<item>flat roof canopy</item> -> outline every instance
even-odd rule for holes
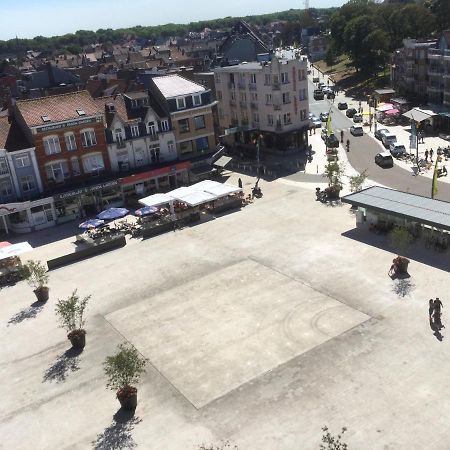
[[[433,111],[427,110],[423,110],[418,108],[414,108],[409,111],[403,114],[403,116],[413,120],[416,122],[420,122],[429,119],[434,115]]]
[[[342,197],[342,202],[374,210],[390,215],[407,219],[444,230],[450,231],[450,203],[421,196],[382,187],[374,186],[352,194]]]

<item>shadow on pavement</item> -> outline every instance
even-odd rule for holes
[[[135,410],[129,411],[120,408],[113,417],[113,421],[101,434],[97,435],[96,440],[91,442],[95,450],[128,449],[136,448],[137,446],[132,437],[132,431],[136,425],[140,423],[143,420],[134,416]]]
[[[42,311],[45,304],[46,303],[37,301],[29,306],[23,309],[10,318],[7,326],[12,325],[16,325],[26,320],[36,318],[38,314]]]
[[[441,270],[449,272],[450,270],[450,259],[442,256],[443,254],[426,249],[420,246],[420,244],[414,244],[407,249],[402,251],[402,255],[410,259]],[[389,244],[387,236],[373,233],[365,229],[360,229],[356,228],[343,233],[342,236],[352,239],[371,246],[376,247],[392,254],[396,254],[396,250]]]
[[[71,348],[58,356],[56,360],[45,372],[43,378],[43,382],[55,382],[59,383],[64,382],[69,374],[79,370],[79,356],[83,350]]]

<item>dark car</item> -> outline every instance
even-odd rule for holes
[[[324,93],[319,89],[315,90],[313,95],[315,100],[323,100],[324,98]]]
[[[331,92],[330,92],[328,93],[327,94],[327,99],[334,99],[335,97],[335,93]]]
[[[326,122],[327,121],[329,116],[329,112],[324,112],[320,113],[320,119],[322,122]]]
[[[329,148],[338,148],[339,146],[339,139],[333,134],[332,134],[326,138],[326,146]]]
[[[348,107],[347,103],[345,102],[339,102],[337,106],[339,110],[346,110]]]
[[[381,141],[384,134],[388,134],[389,132],[389,130],[387,129],[377,129],[377,130],[374,134],[375,138]]]
[[[346,114],[347,117],[352,118],[357,112],[358,111],[354,108],[349,108],[351,109],[347,109]]]
[[[375,155],[375,163],[381,167],[393,167],[394,164],[392,155],[388,152],[381,152]]]

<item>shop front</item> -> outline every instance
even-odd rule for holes
[[[122,187],[122,191],[125,199],[135,198],[139,198],[146,195],[150,195],[159,192],[166,192],[174,189],[178,187],[189,183],[189,173],[188,171],[192,164],[189,161],[180,163],[136,174],[120,179],[120,183]]]
[[[7,234],[11,232],[18,233],[27,233],[51,227],[56,224],[56,213],[52,197],[36,200],[0,205],[0,233]]]
[[[78,220],[95,215],[106,208],[123,206],[124,203],[119,180],[113,180],[87,187],[83,187],[70,191],[59,194],[53,195],[57,217],[58,224],[74,220]]]

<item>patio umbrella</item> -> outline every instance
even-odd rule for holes
[[[387,111],[385,111],[386,116],[387,115],[395,115],[401,112],[399,110],[394,108],[395,109],[391,109]]]
[[[20,243],[7,245],[0,248],[0,260],[10,257],[17,256],[23,253],[29,252],[30,251],[34,249],[31,246],[28,242],[22,242]]]
[[[155,214],[156,213],[159,211],[158,208],[151,206],[146,206],[137,210],[136,210],[134,214],[139,217],[143,217]]]
[[[380,106],[378,106],[377,111],[384,112],[393,109],[393,105],[389,103],[387,103]]]
[[[79,225],[79,228],[84,229],[94,229],[100,227],[105,224],[105,221],[103,220],[95,219],[91,219],[84,222]]]
[[[97,219],[104,220],[113,220],[118,219],[124,217],[129,214],[129,210],[125,208],[110,208],[108,209],[103,211],[97,215]]]

